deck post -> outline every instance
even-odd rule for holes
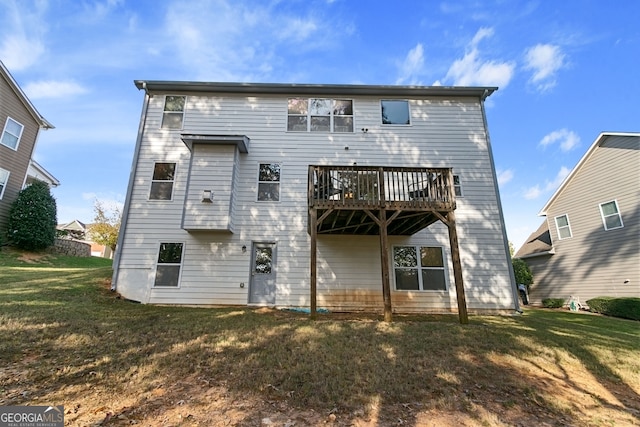
[[[381,267],[382,277],[383,299],[384,305],[384,322],[392,322],[392,309],[390,287],[389,260],[389,248],[388,241],[386,211],[383,207],[380,211],[380,221],[379,225],[380,231]]]
[[[310,316],[311,320],[315,320],[317,316],[317,301],[316,297],[317,289],[317,208],[311,208],[309,217],[311,242],[310,247]]]
[[[446,216],[446,224],[448,228],[454,273],[459,318],[460,324],[469,324],[466,301],[463,281],[462,268],[460,257],[458,240],[455,219],[455,215],[454,211],[449,211]]]

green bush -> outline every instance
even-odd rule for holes
[[[561,298],[547,298],[542,300],[542,303],[543,307],[548,308],[562,308],[564,305],[565,300]]]
[[[516,284],[523,284],[527,286],[527,290],[529,287],[533,282],[533,276],[531,271],[528,265],[524,260],[517,258],[512,258],[512,264],[513,268],[516,282]]]
[[[602,297],[598,297],[587,301],[590,311],[603,314],[610,316],[635,320],[640,320],[640,298],[634,298],[630,297],[624,298]]]
[[[9,213],[8,230],[8,239],[16,247],[26,250],[41,250],[53,245],[56,235],[57,216],[55,199],[51,195],[49,187],[43,182],[37,181],[21,191],[11,206]]]

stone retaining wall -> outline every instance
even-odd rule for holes
[[[87,243],[79,241],[67,239],[56,239],[53,246],[47,249],[52,253],[60,255],[64,255],[80,257],[91,257],[91,245]]]

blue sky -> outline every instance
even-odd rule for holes
[[[509,240],[518,248],[544,219],[536,215],[601,131],[640,132],[640,0],[627,0],[451,1],[261,0],[0,0],[0,58],[37,108],[57,128],[41,133],[34,158],[63,183],[52,191],[58,202],[58,222],[92,221],[95,198],[108,205],[124,203],[143,97],[133,84],[133,79],[162,80],[306,83],[499,86],[499,90],[487,99],[487,116]]]

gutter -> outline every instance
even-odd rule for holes
[[[140,121],[132,163],[126,197],[123,209],[120,229],[118,234],[118,238],[112,266],[113,266],[113,272],[111,286],[111,291],[117,291],[117,279],[120,263],[123,243],[129,215],[137,164],[140,156],[141,146],[144,130],[146,123],[147,112],[150,96],[147,91],[144,98]]]

